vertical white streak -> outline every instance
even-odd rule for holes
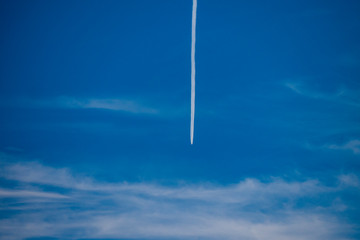
[[[195,43],[196,37],[195,39],[196,31],[196,20],[197,4],[197,0],[193,0],[192,19],[192,36],[191,55],[191,119],[190,134],[191,144],[193,144],[194,131],[194,127],[195,107]]]

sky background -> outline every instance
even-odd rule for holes
[[[153,0],[115,1],[17,1],[0,1],[0,236],[9,239],[268,239],[358,239],[360,235],[360,126],[360,3],[356,1],[231,1],[198,0],[196,34],[196,107],[194,145],[190,145],[190,62],[192,1]]]

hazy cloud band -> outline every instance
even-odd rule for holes
[[[247,178],[235,184],[222,185],[207,183],[185,183],[174,186],[168,186],[145,182],[132,183],[120,182],[105,182],[73,173],[70,169],[49,167],[36,162],[10,162],[0,156],[0,214],[7,214],[5,218],[0,218],[0,236],[9,240],[45,237],[53,237],[57,239],[81,239],[85,238],[98,239],[202,239],[206,240],[221,239],[230,240],[234,239],[255,240],[261,239],[276,240],[282,239],[295,240],[306,239],[311,240],[326,239],[331,240],[344,239],[356,239],[358,225],[345,220],[341,217],[343,212],[354,208],[339,197],[345,192],[353,192],[359,190],[359,179],[355,174],[339,175],[337,184],[329,186],[316,179],[310,179],[303,181],[288,181],[281,178],[273,178],[265,182],[252,178]]]

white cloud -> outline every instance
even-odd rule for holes
[[[148,107],[138,101],[121,99],[84,99],[76,98],[62,97],[57,99],[57,104],[63,107],[70,108],[80,108],[97,109],[101,109],[117,111],[121,111],[139,114],[139,113],[146,114],[155,114],[159,111],[153,108]]]
[[[343,174],[338,177],[338,178],[341,184],[343,184],[345,186],[356,187],[360,187],[360,181],[358,177],[354,174]]]
[[[334,199],[334,204],[328,202],[323,206],[307,204],[307,206],[299,207],[298,202],[340,192],[344,186],[349,185],[346,177],[339,177],[340,182],[337,186],[329,187],[314,179],[290,182],[280,178],[274,178],[266,182],[251,178],[246,179],[236,184],[229,185],[201,184],[184,184],[176,186],[165,186],[152,183],[114,183],[100,182],[90,178],[72,174],[70,170],[53,168],[34,162],[20,162],[13,164],[3,163],[0,173],[0,177],[15,184],[15,191],[4,187],[0,191],[0,198],[8,200],[1,202],[1,209],[18,210],[6,218],[0,220],[0,235],[7,239],[20,239],[45,236],[63,239],[93,238],[170,239],[264,239],[270,240],[325,239],[352,239],[348,235],[354,232],[354,225],[343,221],[334,214],[333,205],[343,206],[340,199]],[[346,206],[335,210],[347,209]],[[38,198],[43,198],[40,205]]]
[[[353,152],[355,154],[360,154],[360,140],[354,139],[356,140],[352,140],[342,145],[337,145],[335,144],[329,145],[324,146],[329,149],[338,150],[349,150]]]
[[[52,193],[39,191],[19,190],[13,190],[1,189],[0,187],[0,198],[44,198],[66,198],[68,197],[57,193]]]

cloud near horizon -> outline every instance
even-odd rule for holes
[[[359,188],[353,185],[355,175],[340,175],[336,186],[328,186],[315,179],[309,179],[305,181],[287,181],[281,178],[272,178],[267,183],[254,178],[247,178],[235,184],[225,185],[206,183],[180,184],[176,186],[167,186],[153,183],[101,182],[89,177],[74,174],[68,169],[45,166],[37,162],[20,161],[10,163],[2,156],[0,176],[3,182],[11,184],[11,188],[4,186],[0,189],[1,211],[5,211],[7,216],[0,219],[0,235],[7,239],[23,239],[39,237],[50,237],[62,239],[75,239],[82,238],[101,239],[105,238],[124,239],[249,239],[286,240],[309,239],[350,239],[357,226],[346,221],[337,215],[349,207],[336,196],[348,188]],[[312,200],[326,197],[327,201],[322,204],[312,204]]]

